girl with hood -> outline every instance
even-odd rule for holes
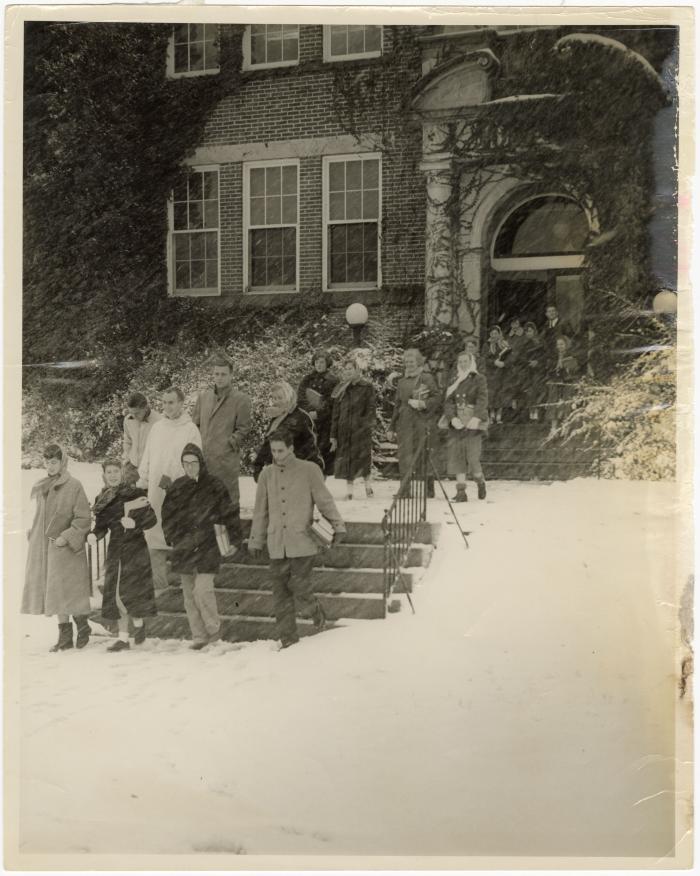
[[[454,502],[467,502],[466,486],[468,472],[477,483],[479,500],[486,498],[486,486],[481,464],[481,453],[482,437],[488,425],[488,392],[486,378],[478,373],[475,358],[468,352],[464,351],[459,354],[456,365],[456,372],[451,375],[446,392],[443,410],[443,416],[449,429],[448,438],[448,473],[456,477],[457,490]]]
[[[324,462],[324,471],[327,477],[334,472],[334,453],[331,447],[331,422],[333,406],[331,395],[338,382],[338,378],[330,372],[332,361],[330,354],[322,350],[315,353],[312,360],[313,370],[302,379],[297,394],[312,421],[316,431],[318,447]]]
[[[347,492],[346,499],[351,500],[353,496],[353,486],[355,478],[360,477],[364,478],[366,496],[370,499],[373,495],[371,484],[372,447],[372,432],[376,416],[376,405],[375,394],[371,381],[361,373],[357,357],[351,353],[344,362],[341,380],[332,392],[333,406],[330,440],[331,448],[336,452],[334,473],[337,479],[344,478],[347,483]]]
[[[268,421],[263,442],[253,462],[254,480],[257,481],[264,466],[273,463],[269,443],[269,436],[280,428],[292,434],[294,442],[294,450],[296,458],[316,463],[324,472],[324,464],[318,447],[316,434],[313,423],[308,413],[297,405],[297,394],[291,385],[285,381],[278,381],[271,386],[271,404],[268,410]]]
[[[134,645],[142,644],[146,637],[144,618],[157,615],[150,559],[144,532],[156,525],[156,515],[148,503],[145,490],[125,482],[121,462],[116,459],[107,459],[102,464],[105,487],[97,497],[93,508],[95,523],[88,539],[93,543],[110,533],[106,559],[102,615],[105,619],[118,621],[119,639],[107,648],[107,651],[129,650],[129,617],[134,625]]]
[[[176,480],[167,493],[162,508],[162,524],[166,541],[172,548],[171,563],[172,571],[180,575],[185,608],[193,639],[192,650],[199,650],[220,638],[220,621],[214,587],[214,578],[222,560],[214,525],[222,524],[240,541],[240,527],[237,508],[231,505],[229,493],[223,482],[208,472],[201,449],[192,442],[182,450],[181,461],[185,474]]]
[[[43,451],[47,476],[34,485],[30,496],[36,503],[34,521],[28,533],[29,542],[21,610],[23,614],[58,616],[59,639],[50,651],[61,651],[73,648],[73,629],[69,618],[73,616],[77,630],[76,647],[83,648],[89,641],[90,631],[87,616],[90,612],[90,585],[86,554],[84,547],[91,521],[90,507],[81,483],[67,472],[68,458],[64,450],[56,444],[51,444]]]

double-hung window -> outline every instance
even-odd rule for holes
[[[254,162],[244,166],[244,222],[245,228],[244,285],[249,292],[281,291],[296,291],[298,287],[298,269],[299,161],[294,160]]]
[[[339,61],[377,57],[382,54],[382,26],[368,25],[326,25],[324,29],[324,61]]]
[[[380,284],[381,159],[379,154],[325,157],[323,166],[324,226],[324,288],[377,288]]]
[[[246,27],[243,46],[244,69],[254,69],[296,65],[299,61],[299,25],[287,24],[254,24]]]
[[[220,241],[219,172],[218,167],[201,167],[184,174],[175,186],[169,208],[169,273],[171,293],[175,295],[220,295],[220,272],[219,263]]]
[[[217,24],[180,24],[174,25],[168,53],[168,74],[172,77],[182,77],[216,73],[219,72],[219,29]]]

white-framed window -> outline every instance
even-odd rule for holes
[[[243,69],[251,69],[270,68],[297,65],[299,61],[299,25],[293,24],[254,24],[246,26],[243,41]]]
[[[218,73],[220,69],[219,60],[219,25],[202,23],[196,24],[186,23],[174,25],[168,48],[167,71],[170,77],[176,78]]]
[[[243,186],[244,239],[244,287],[247,292],[256,293],[298,290],[299,240],[299,159],[283,159],[244,163]]]
[[[327,290],[349,288],[373,289],[381,286],[381,154],[374,153],[323,157],[323,216],[324,226],[323,249],[323,288]]]
[[[169,220],[168,261],[169,288],[172,295],[179,296],[220,295],[220,219],[219,168],[215,166],[204,166],[184,172],[174,189],[168,207]]]
[[[382,54],[382,25],[325,25],[324,30],[324,61],[339,61],[377,57]]]

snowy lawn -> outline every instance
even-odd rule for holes
[[[673,485],[581,480],[562,484],[492,483],[487,501],[458,506],[460,522],[470,534],[467,552],[443,500],[430,501],[430,520],[444,523],[439,549],[414,595],[415,616],[405,606],[385,621],[349,622],[279,653],[269,643],[217,644],[198,654],[176,641],[148,641],[141,650],[108,655],[104,638],[94,637],[84,652],[46,653],[55,636],[54,620],[21,617],[21,721],[22,725],[20,843],[25,853],[169,853],[459,855],[665,855],[673,846],[674,679],[674,580],[663,560],[663,546],[673,543]],[[339,504],[348,519],[379,519],[396,484],[380,483],[375,500]],[[92,501],[99,486],[99,468],[73,464]],[[252,508],[253,484],[243,479],[243,510]],[[40,473],[23,472],[25,492]],[[344,484],[329,482],[336,498],[344,495]]]

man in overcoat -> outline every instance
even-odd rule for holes
[[[251,427],[251,404],[249,396],[233,388],[233,364],[227,357],[219,356],[211,359],[213,386],[203,391],[197,399],[193,414],[193,420],[200,430],[204,455],[208,470],[225,484],[233,506],[239,506],[239,485],[241,446]]]
[[[273,463],[264,467],[258,480],[255,507],[247,551],[254,557],[259,556],[266,544],[269,554],[278,633],[283,649],[298,642],[296,611],[312,619],[317,630],[322,630],[326,620],[324,611],[312,589],[311,576],[315,558],[320,548],[310,533],[315,505],[334,530],[334,543],[340,541],[345,531],[345,525],[325,484],[322,470],[314,463],[296,458],[293,447],[293,436],[285,430],[277,430],[269,436]]]

